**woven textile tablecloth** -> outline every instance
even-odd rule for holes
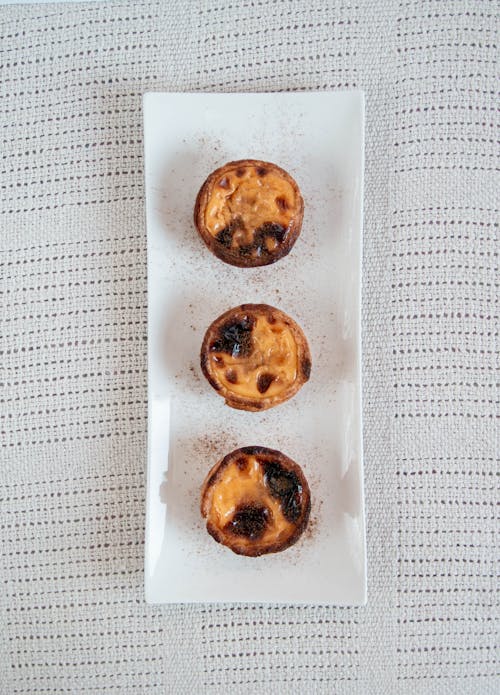
[[[498,693],[497,511],[498,395],[495,385],[498,341],[497,248],[498,210],[497,75],[498,2],[268,0],[176,2],[117,2],[0,7],[1,228],[0,233],[0,355],[1,693],[354,693],[359,694]],[[363,396],[369,604],[362,608],[231,605],[147,606],[143,589],[146,437],[146,238],[144,216],[142,94],[150,90],[261,91],[363,88],[367,107],[365,215],[363,271]]]

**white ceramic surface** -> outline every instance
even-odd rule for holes
[[[359,604],[366,603],[366,565],[362,469],[360,346],[361,246],[364,132],[364,100],[361,92],[253,94],[146,94],[144,98],[145,170],[148,250],[148,351],[149,417],[145,574],[146,601],[153,603],[216,601]],[[258,444],[279,449],[300,463],[309,481],[313,500],[309,529],[295,546],[281,553],[257,558],[240,557],[214,542],[206,532],[199,511],[199,489],[208,470],[221,456],[239,446]],[[302,233],[289,255],[275,264],[259,269],[241,269],[225,264],[210,253],[196,233],[191,216],[196,195],[207,174],[225,162],[243,157],[273,161],[288,170],[297,180],[306,202]],[[297,319],[309,339],[313,361],[311,379],[291,401],[263,413],[249,413],[230,409],[205,381],[199,366],[199,349],[207,325],[224,310],[244,302],[268,302]]]

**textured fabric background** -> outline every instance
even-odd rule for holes
[[[498,341],[497,247],[498,213],[497,74],[498,2],[267,0],[187,3],[175,2],[118,2],[0,7],[1,226],[0,231],[0,427],[1,614],[0,691],[4,693],[336,693],[349,694],[498,693],[497,511],[498,391],[495,385]],[[141,94],[148,90],[263,90],[332,89],[358,87],[366,91],[367,125],[363,311],[365,469],[370,599],[366,609],[225,605],[150,607],[143,600],[144,500],[146,440],[146,238],[144,220]]]

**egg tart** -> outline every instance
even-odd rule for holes
[[[296,542],[307,526],[311,507],[309,485],[299,465],[279,451],[259,446],[251,446],[238,449],[228,454],[211,469],[202,487],[201,500],[201,514],[206,520],[207,531],[216,541],[226,546],[237,554],[255,557],[284,550]]]
[[[222,314],[207,329],[201,348],[201,369],[209,382],[231,407],[248,411],[261,411],[275,406],[291,398],[309,378],[311,370],[311,356],[306,337],[297,323],[283,312],[267,304],[243,304]]]
[[[271,264],[288,254],[300,233],[303,216],[303,199],[297,183],[286,171],[274,164],[258,160],[245,159],[228,163],[210,174],[202,186],[197,196],[194,213],[195,226],[205,243],[216,256],[227,263],[240,267],[253,267]]]

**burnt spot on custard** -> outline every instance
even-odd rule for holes
[[[236,371],[233,369],[228,369],[225,374],[226,379],[229,383],[233,384],[237,384],[238,383],[238,379]]]
[[[259,505],[241,505],[236,508],[235,513],[231,521],[224,527],[224,531],[234,535],[246,537],[250,540],[258,540],[263,536],[270,519],[270,511],[267,507]]]
[[[256,170],[256,172],[258,176],[263,177],[267,175],[268,171],[269,170],[264,167],[257,167]]]
[[[252,331],[256,322],[251,316],[244,316],[237,320],[231,320],[223,324],[218,330],[218,338],[210,345],[210,350],[214,352],[223,352],[235,357],[248,357],[252,352]]]
[[[266,241],[270,239],[275,241],[279,246],[283,243],[288,233],[288,229],[277,223],[271,222],[266,222],[255,230],[252,243],[241,245],[238,250],[241,256],[253,256],[260,257],[273,255],[273,252],[269,250]]]
[[[244,471],[246,470],[248,466],[249,460],[247,457],[243,456],[238,456],[240,457],[236,458],[234,462],[236,466],[237,466],[239,470]]]
[[[231,224],[217,233],[215,237],[219,243],[227,248],[230,248],[232,244],[232,240],[234,231],[235,230],[231,228]]]
[[[260,394],[265,394],[272,382],[274,381],[275,377],[272,373],[263,373],[258,376],[257,382],[257,388]]]
[[[306,357],[304,357],[301,362],[301,364],[302,374],[307,381],[310,377],[312,365],[310,359]]]
[[[283,242],[287,233],[288,229],[277,223],[273,222],[266,222],[260,227],[256,231],[256,236],[267,237],[275,239],[279,243]]]
[[[275,200],[277,206],[283,211],[285,211],[289,209],[289,205],[287,200],[283,197],[279,196]]]
[[[261,462],[265,473],[264,479],[271,495],[279,501],[284,517],[292,523],[296,522],[301,515],[302,507],[302,486],[297,475],[292,471],[287,471],[278,461]]]
[[[227,177],[225,176],[220,180],[218,184],[221,188],[225,189],[229,188],[229,181]]]
[[[242,229],[244,225],[241,217],[235,217],[230,223],[230,224],[218,232],[215,236],[216,241],[228,249],[231,248],[234,234],[236,230]]]

